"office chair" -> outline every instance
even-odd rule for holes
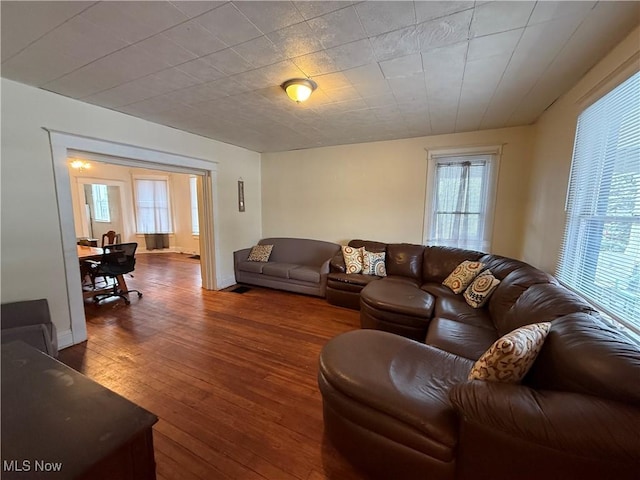
[[[98,294],[94,298],[94,303],[98,304],[102,300],[112,297],[121,297],[127,306],[131,303],[127,296],[129,293],[136,292],[139,298],[142,297],[142,293],[135,289],[129,290],[120,290],[119,287],[118,277],[134,271],[136,261],[135,254],[138,244],[134,242],[110,245],[103,246],[103,254],[100,262],[95,264],[94,269],[94,276],[103,276],[113,280],[113,288],[111,292]]]
[[[102,235],[101,246],[103,248],[107,245],[120,244],[121,240],[121,235],[112,230],[111,230]],[[105,241],[106,238],[106,243]]]

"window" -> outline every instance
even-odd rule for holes
[[[489,251],[492,227],[494,198],[498,157],[500,152],[499,147],[486,150],[429,151],[429,182],[427,192],[425,223],[425,243],[429,245],[439,245],[483,251]]]
[[[582,112],[578,121],[567,200],[565,233],[557,271],[559,280],[583,295],[603,310],[640,334],[640,72],[630,78]]]
[[[162,233],[172,233],[172,226],[169,196],[169,187],[168,178],[164,177],[140,177],[134,178],[136,211],[137,219],[137,233],[145,234]]]
[[[191,176],[189,180],[190,182],[190,193],[191,209],[191,213],[192,235],[199,235],[199,223],[198,212],[197,189],[197,177]]]
[[[109,206],[108,189],[107,185],[99,184],[92,184],[91,186],[93,206],[94,221],[98,222],[111,223]]]

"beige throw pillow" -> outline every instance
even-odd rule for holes
[[[346,268],[346,274],[354,274],[361,273],[363,268],[363,259],[364,247],[356,248],[348,246],[342,246],[342,252],[344,257]]]
[[[375,275],[383,277],[387,275],[386,271],[385,260],[386,255],[385,252],[375,253],[364,250],[363,255],[363,269],[362,273],[368,275]]]
[[[444,281],[443,284],[451,289],[454,293],[458,294],[464,291],[477,275],[481,272],[485,265],[485,264],[475,261],[470,261],[466,260],[459,264]]]
[[[491,271],[488,269],[478,275],[467,288],[464,293],[465,302],[474,308],[479,308],[483,306],[500,283],[500,280],[494,277]]]
[[[268,262],[271,253],[274,245],[257,245],[252,248],[247,261],[260,262]]]
[[[518,383],[522,380],[533,364],[541,349],[551,326],[550,322],[545,322],[524,326],[516,329],[497,340],[476,362],[470,372],[468,377],[469,381],[474,379],[507,383]]]

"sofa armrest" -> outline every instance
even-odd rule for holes
[[[330,268],[331,260],[333,259],[327,259],[320,267],[320,274],[325,276],[330,272]]]
[[[15,341],[21,341],[47,354],[52,357],[58,357],[56,333],[53,324],[38,324],[34,325],[28,325],[16,327],[5,328],[1,330],[1,343],[3,344]]]
[[[242,262],[247,260],[251,251],[251,248],[245,248],[247,249],[242,249],[234,252],[234,268],[236,267],[238,263]]]
[[[330,272],[339,273],[346,273],[346,266],[342,252],[339,252],[330,259],[329,270]]]
[[[608,478],[633,478],[640,466],[640,408],[601,398],[568,392],[535,390],[525,386],[494,382],[470,381],[455,386],[450,393],[450,399],[460,418],[459,478],[495,478],[496,469],[505,472],[525,472],[517,478],[530,478],[526,473],[531,467],[532,459],[540,455],[545,457],[534,465],[537,479],[546,477],[542,470],[548,473],[548,478],[562,478],[563,472],[568,474],[563,478],[576,478],[576,471],[598,476],[597,472],[607,472]]]

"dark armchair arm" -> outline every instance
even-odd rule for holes
[[[341,251],[333,256],[330,260],[329,267],[329,271],[333,273],[346,273],[346,265],[344,261],[344,257]]]
[[[521,479],[538,478],[557,479],[582,478],[607,478],[626,479],[636,478],[640,467],[640,407],[576,393],[534,390],[525,386],[492,382],[472,381],[455,386],[450,393],[450,399],[460,418],[460,439],[457,463],[459,478],[517,478]]]

